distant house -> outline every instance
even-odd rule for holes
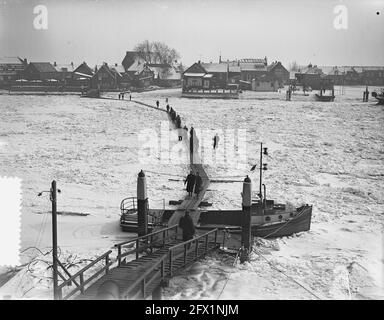
[[[377,85],[381,86],[384,85],[384,67],[381,67],[373,66],[371,67],[363,67],[362,73],[361,74],[362,84],[369,85]]]
[[[334,82],[335,85],[340,85],[344,84],[345,79],[344,78],[344,71],[336,66],[334,66],[330,71],[326,72],[326,77]],[[326,69],[322,67],[322,71]]]
[[[304,68],[300,68],[298,72],[296,72],[295,76],[299,85],[302,85],[303,87],[310,88],[314,90],[320,90],[321,88],[326,89],[333,89],[333,82],[323,74],[322,70],[315,65],[310,64]]]
[[[15,79],[20,78],[23,72],[27,65],[27,61],[25,58],[24,60],[18,57],[3,57],[1,58],[0,59],[0,87],[7,87],[11,85],[12,81],[17,80]]]
[[[290,74],[288,70],[282,65],[280,61],[276,61],[267,66],[268,72],[269,74],[274,76],[278,81],[280,85],[288,83],[290,76]]]
[[[89,79],[93,77],[94,73],[94,71],[88,66],[86,62],[84,62],[81,64],[73,71],[72,76],[73,79],[89,78]]]
[[[252,81],[251,86],[253,91],[272,92],[277,92],[280,86],[279,81],[273,74],[267,74],[269,75],[264,75],[257,79],[252,79]]]
[[[72,62],[68,64],[58,64],[55,62],[54,61],[53,65],[57,72],[58,72],[58,76],[60,80],[72,79],[73,73],[76,68],[76,67],[73,62]]]
[[[182,65],[178,65],[172,66],[166,63],[161,64],[146,64],[153,73],[154,77],[154,84],[164,87],[176,87],[181,86],[182,76]]]
[[[30,62],[23,72],[23,77],[28,80],[50,80],[52,79],[57,80],[61,80],[61,76],[60,74],[51,63],[47,62]]]
[[[94,74],[92,78],[91,79],[91,88],[93,88],[103,90],[112,90],[117,89],[120,87],[121,81],[123,77],[114,67],[110,67],[107,63],[103,63],[101,66],[97,66]]]
[[[217,88],[223,89],[227,88],[227,85],[236,81],[236,76],[239,80],[240,76],[239,67],[226,62],[212,63],[203,63],[200,61],[196,62],[183,73],[183,88],[186,89],[219,89]]]
[[[267,57],[263,58],[265,59],[242,59],[238,60],[241,72],[241,80],[249,82],[259,77],[268,73],[268,67]]]

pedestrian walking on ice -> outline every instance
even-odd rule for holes
[[[157,99],[156,104],[157,108],[159,108],[159,101]]]
[[[196,177],[193,172],[192,169],[184,182],[184,186],[186,183],[186,189],[188,193],[188,195],[192,197],[195,181]]]
[[[213,141],[213,149],[216,149],[218,145],[219,139],[219,137],[217,133],[216,133],[213,139],[214,143]]]

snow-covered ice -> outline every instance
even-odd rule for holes
[[[153,104],[158,99],[164,108],[166,97],[188,127],[211,129],[213,135],[217,130],[247,129],[246,170],[235,168],[234,164],[208,165],[207,170],[210,177],[244,177],[252,165],[258,163],[259,141],[269,148],[268,169],[264,175],[268,198],[297,205],[304,203],[314,204],[311,231],[280,239],[268,240],[256,240],[251,262],[241,265],[228,255],[213,254],[173,279],[164,291],[165,299],[384,299],[383,221],[384,207],[383,157],[384,151],[383,108],[372,102],[361,103],[362,87],[346,87],[346,95],[338,96],[333,103],[315,102],[312,96],[292,95],[292,101],[284,101],[284,93],[265,93],[245,92],[240,100],[181,99],[179,90],[165,90],[134,94],[134,99]],[[59,215],[59,244],[65,260],[76,254],[80,260],[105,252],[116,242],[133,235],[120,232],[118,225],[120,200],[135,193],[137,173],[142,169],[147,172],[149,198],[151,207],[162,207],[162,199],[173,200],[181,199],[184,195],[181,181],[174,181],[187,174],[188,165],[140,164],[137,157],[138,143],[137,134],[143,128],[160,128],[160,123],[167,120],[165,114],[129,102],[85,99],[74,96],[4,96],[0,97],[1,115],[0,140],[4,142],[0,148],[0,176],[16,176],[22,178],[23,199],[22,216],[21,250],[35,245],[44,253],[50,251],[50,203],[47,197],[37,197],[38,191],[47,190],[52,179],[56,179],[61,190],[58,201],[58,211],[89,213],[88,217]],[[51,298],[48,279],[41,287],[35,282],[49,276],[45,262],[33,262],[33,273],[24,269],[0,290],[0,294],[21,298]],[[241,182],[228,183],[212,183],[205,197],[216,208],[241,208]],[[22,263],[28,263],[35,254],[39,259],[43,257],[37,250],[29,249],[21,255]],[[256,191],[258,187],[258,173],[250,175]],[[24,283],[22,290],[16,290],[17,282]],[[225,141],[225,137],[220,139],[219,149]]]

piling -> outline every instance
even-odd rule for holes
[[[244,261],[249,261],[249,255],[252,249],[251,221],[251,217],[252,195],[252,185],[251,180],[248,175],[244,180],[243,184],[242,201],[242,234],[241,238],[244,249],[241,254],[240,259],[241,263],[246,262]]]
[[[144,173],[142,169],[138,175],[137,184],[137,195],[138,217],[138,237],[143,236],[148,234],[148,202],[147,191],[146,178]]]

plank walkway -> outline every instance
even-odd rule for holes
[[[164,281],[159,274],[160,266],[154,269],[146,278],[150,279],[153,277],[155,278],[151,280],[151,284],[146,288],[144,296],[142,294],[142,285],[139,283],[133,287],[132,286],[138,278],[164,256],[168,254],[168,249],[172,246],[183,242],[180,240],[176,240],[167,244],[162,248],[151,254],[145,255],[137,259],[129,261],[118,267],[111,269],[107,275],[103,276],[95,282],[81,294],[76,297],[76,300],[94,300],[98,292],[98,288],[106,281],[111,280],[118,284],[121,298],[137,298],[144,299],[151,298],[153,291]],[[172,276],[170,273],[170,264],[169,259],[165,259],[164,271],[166,275],[166,279],[169,279],[190,264],[197,260],[194,246],[191,246],[186,255],[186,262],[184,265],[184,257],[180,256],[172,261]],[[217,249],[217,245],[213,243],[208,243],[208,249],[205,253],[205,249],[202,245],[198,248],[197,257],[200,258],[208,252]],[[183,252],[182,247],[178,252],[179,254]]]
[[[220,246],[217,240],[217,233],[215,233],[215,241],[208,242],[208,234],[213,232],[209,232],[204,235],[202,235],[192,242],[192,246],[188,250],[186,244],[182,245],[182,240],[173,239],[153,252],[147,253],[130,261],[125,261],[116,267],[108,270],[106,274],[98,279],[74,299],[81,300],[93,300],[97,295],[99,287],[106,281],[110,280],[115,282],[119,288],[120,298],[126,299],[133,298],[137,298],[146,299],[150,297],[155,289],[159,287],[164,279],[159,271],[161,267],[158,263],[162,261],[164,274],[169,278],[190,264],[199,259],[209,252],[216,249]],[[197,224],[200,212],[197,208],[203,199],[210,182],[209,178],[200,162],[200,158],[198,152],[198,139],[195,135],[194,140],[194,158],[189,160],[191,168],[194,172],[198,172],[202,179],[202,189],[197,197],[192,197],[187,196],[169,220],[168,226],[177,225],[181,216],[183,216],[186,209],[188,209],[195,224]],[[166,110],[135,100],[120,100],[123,101],[128,101],[167,113],[170,120],[170,116]],[[187,145],[187,149],[189,152],[189,131],[182,129],[177,129]],[[143,283],[136,281],[147,272],[151,272],[144,277]],[[147,277],[150,283],[146,288],[145,285]],[[182,246],[170,249],[170,248],[181,243]],[[102,99],[119,100],[111,98],[100,98]],[[151,268],[157,264],[156,268]]]

